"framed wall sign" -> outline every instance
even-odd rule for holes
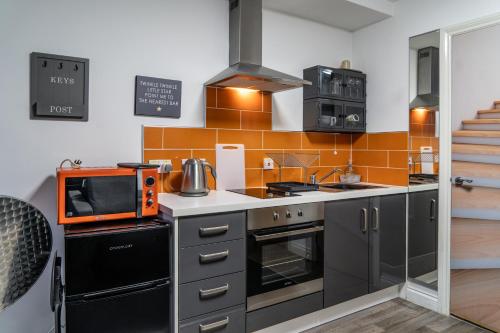
[[[41,53],[31,53],[30,60],[30,119],[42,119],[63,120],[84,121],[88,120],[89,76],[89,59]]]
[[[181,108],[181,103],[182,81],[157,78],[141,76],[136,76],[135,99],[135,115],[165,117],[180,118]]]

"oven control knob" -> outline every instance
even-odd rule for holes
[[[293,217],[292,216],[291,212],[289,211],[286,212],[286,217],[289,218]]]
[[[145,185],[149,187],[153,186],[155,183],[155,178],[150,176],[146,178],[145,181]]]
[[[146,202],[146,206],[149,207],[153,205],[154,203],[153,199],[148,199]]]
[[[303,216],[303,212],[300,208],[298,211],[298,216],[301,217]]]
[[[146,196],[148,197],[152,197],[154,193],[153,190],[149,190],[146,192]]]
[[[273,220],[275,221],[279,219],[279,215],[275,210],[273,213]]]

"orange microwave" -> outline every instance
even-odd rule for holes
[[[71,224],[100,221],[154,216],[158,214],[158,179],[157,166],[144,164],[125,163],[117,167],[91,168],[57,168],[57,182],[58,224]]]

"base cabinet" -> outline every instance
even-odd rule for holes
[[[324,306],[328,307],[401,283],[405,281],[406,265],[405,255],[406,249],[406,194],[394,195],[346,200],[330,202],[325,204],[325,256],[324,279]]]
[[[414,192],[409,194],[408,225],[408,278],[416,278],[434,271],[437,269],[437,245],[438,223],[438,190]]]

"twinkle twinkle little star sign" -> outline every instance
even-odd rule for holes
[[[141,76],[136,76],[135,101],[135,115],[180,118],[181,102],[182,81],[157,78]]]

